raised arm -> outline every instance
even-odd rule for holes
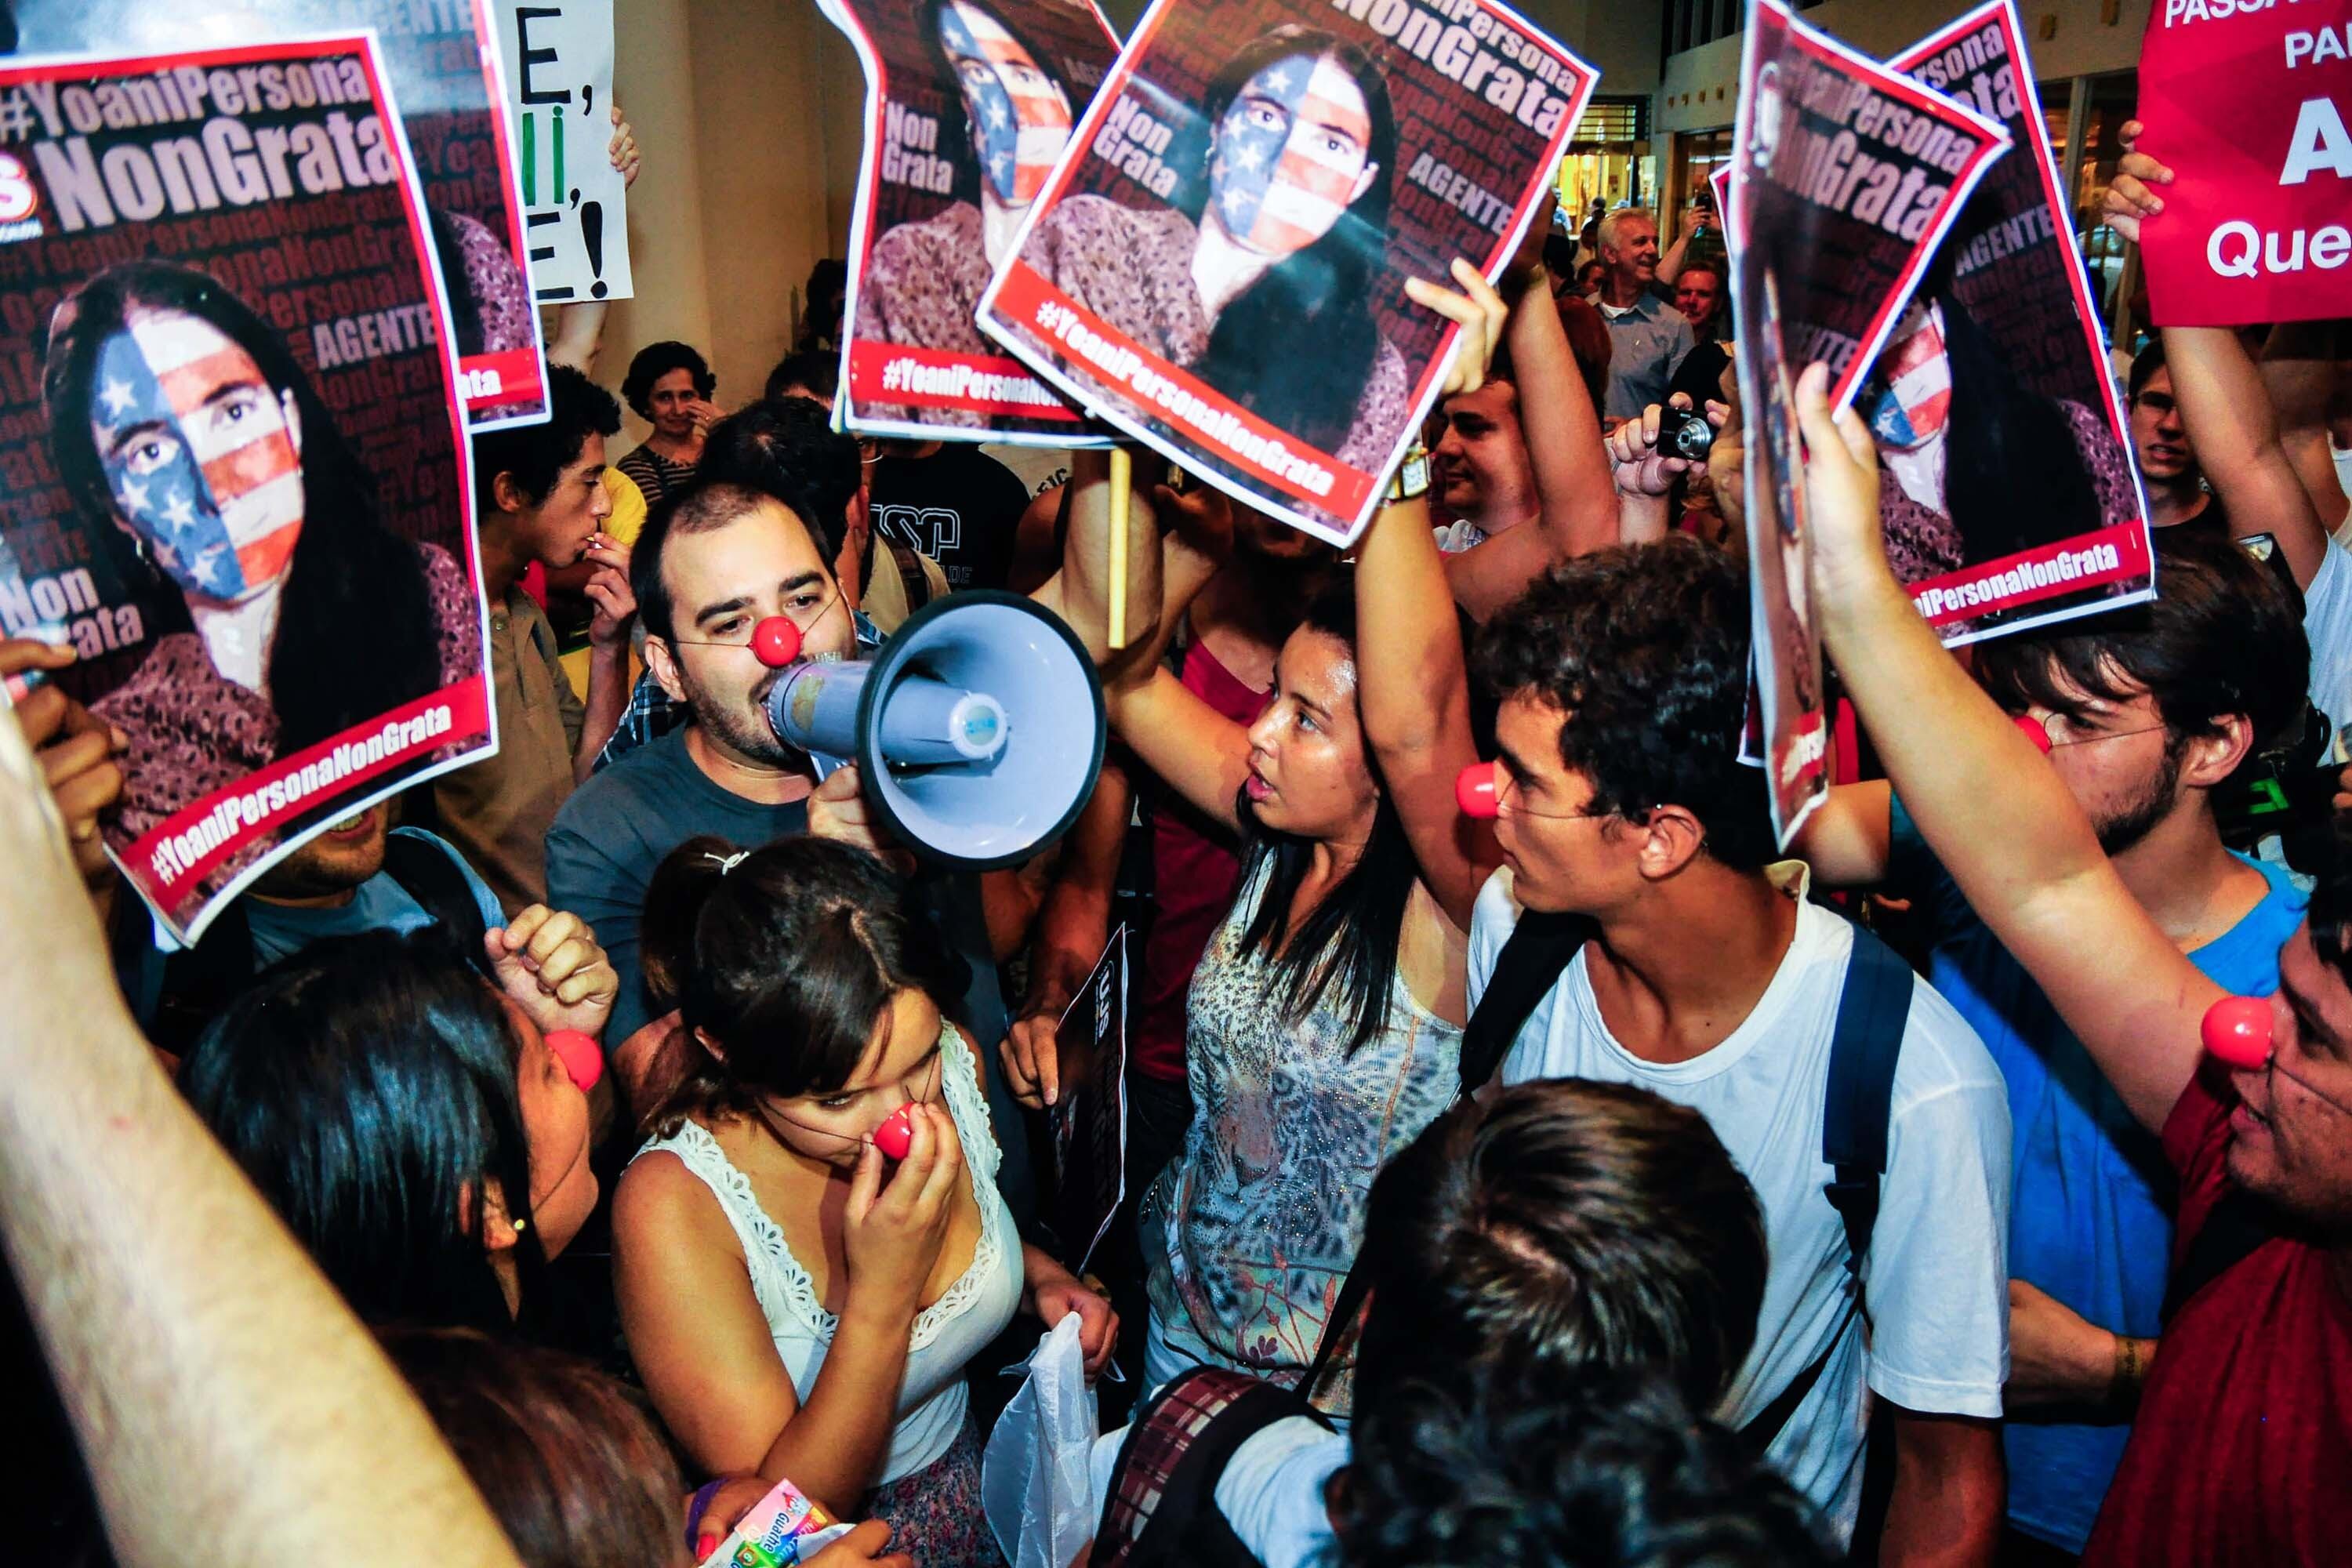
[[[1976,911],[2039,984],[2142,1124],[2158,1130],[2186,1086],[2200,1057],[2202,1013],[2221,994],[2151,921],[2112,868],[2084,815],[2046,760],[1975,684],[1920,618],[1888,565],[1877,523],[1877,467],[1868,432],[1850,409],[1831,418],[1824,367],[1815,364],[1801,378],[1797,394],[1809,452],[1807,479],[1812,531],[1812,598],[1826,646],[1906,809]]]
[[[127,1568],[228,1564],[293,1568],[315,1563],[513,1565],[517,1560],[467,1476],[383,1353],[168,1082],[121,1005],[102,940],[39,768],[14,722],[0,721],[0,1237],[88,1466],[116,1560]]]
[[[2200,467],[2224,507],[2234,537],[2267,532],[2275,538],[2301,587],[2307,588],[2325,559],[2328,537],[2310,496],[2282,443],[2279,418],[2254,361],[2232,329],[2221,327],[2166,327],[2161,335],[2179,414]],[[2127,150],[2103,201],[2103,217],[2126,239],[2137,243],[2143,222],[2162,221],[2160,188],[2174,182],[2173,171],[2143,153]],[[2142,128],[2136,120],[2121,127],[2126,149],[2136,141]]]
[[[610,306],[604,300],[577,300],[560,306],[554,313],[554,330],[545,342],[545,359],[551,364],[563,364],[593,376]],[[641,155],[631,126],[626,122],[617,101],[609,108],[614,132],[607,148],[608,161],[622,174],[625,190],[633,185],[641,167]]]
[[[1032,597],[1059,612],[1102,667],[1105,703],[1113,730],[1139,759],[1181,796],[1233,832],[1240,831],[1234,801],[1248,776],[1248,742],[1245,728],[1224,718],[1163,668],[1163,656],[1192,598],[1214,572],[1231,528],[1230,504],[1204,486],[1180,498],[1163,485],[1148,493],[1139,483],[1129,499],[1128,647],[1115,654],[1107,644],[1111,480],[1105,454],[1075,452],[1063,568]],[[1172,527],[1163,540],[1158,521],[1164,510]]]
[[[1445,579],[1454,599],[1476,619],[1484,619],[1517,599],[1532,579],[1558,563],[1614,542],[1620,520],[1596,412],[1570,346],[1555,303],[1541,284],[1539,252],[1533,280],[1520,289],[1510,312],[1506,336],[1518,394],[1519,416],[1540,507],[1537,521],[1504,532],[1445,559]]]
[[[2335,464],[2326,414],[2341,385],[2345,325],[2343,321],[2280,322],[2273,327],[2257,363],[2278,418],[2282,445],[2313,503],[2322,526],[2332,532],[2342,526],[2352,509]]]

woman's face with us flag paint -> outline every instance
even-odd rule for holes
[[[1381,173],[1370,158],[1371,124],[1364,92],[1335,55],[1297,53],[1270,62],[1245,82],[1216,126],[1211,153],[1209,214],[1244,249],[1281,257],[1304,249],[1325,236]]]
[[[134,308],[98,352],[89,412],[93,439],[119,520],[162,571],[192,596],[222,604],[240,602],[276,582],[285,571],[305,519],[299,424],[293,396],[271,386],[248,352],[211,323],[181,310]]]
[[[989,191],[1002,205],[1024,206],[1034,200],[1067,141],[1074,118],[1063,89],[992,14],[979,6],[951,0],[939,10],[940,44],[954,68],[971,129],[971,142]]]

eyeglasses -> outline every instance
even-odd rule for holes
[[[762,628],[778,618],[788,621],[803,640],[835,606],[844,604],[843,596],[837,590],[819,606],[807,614],[805,619],[788,611],[782,616],[765,616],[748,622],[738,635],[714,638],[694,639],[674,637],[667,640],[674,647],[689,646],[755,649],[761,647]],[[791,657],[776,661],[780,663],[796,662],[799,639],[795,639]]]
[[[2086,744],[2162,731],[2167,727],[2159,723],[2125,731],[2095,733],[2070,737],[2061,732],[2067,721],[2063,715],[2051,712],[2037,721],[2053,748]],[[2030,714],[2020,718],[2032,718]]]
[[[1556,812],[1534,810],[1520,803],[1510,807],[1512,816],[1553,820],[1600,819],[1622,816],[1622,809],[1596,810],[1589,809]],[[1498,816],[1502,810],[1507,791],[1515,789],[1508,772],[1498,764],[1494,771],[1494,796]]]

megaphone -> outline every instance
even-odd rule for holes
[[[992,590],[966,590],[930,604],[908,618],[872,659],[796,664],[770,689],[765,709],[777,737],[814,759],[820,778],[845,763],[857,763],[867,798],[897,839],[935,859],[980,870],[1018,864],[1066,831],[1092,794],[1108,738],[1104,702],[1092,662],[1066,625],[1025,598]]]

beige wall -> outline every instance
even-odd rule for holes
[[[635,298],[615,304],[608,317],[595,379],[616,391],[635,350],[668,337],[692,343],[712,362],[721,406],[736,407],[756,396],[769,369],[789,344],[807,270],[818,257],[841,254],[854,198],[864,79],[851,46],[806,0],[621,0],[615,6],[615,94],[638,135],[646,164],[630,194],[628,226]],[[616,452],[636,444],[646,426],[629,414]]]

